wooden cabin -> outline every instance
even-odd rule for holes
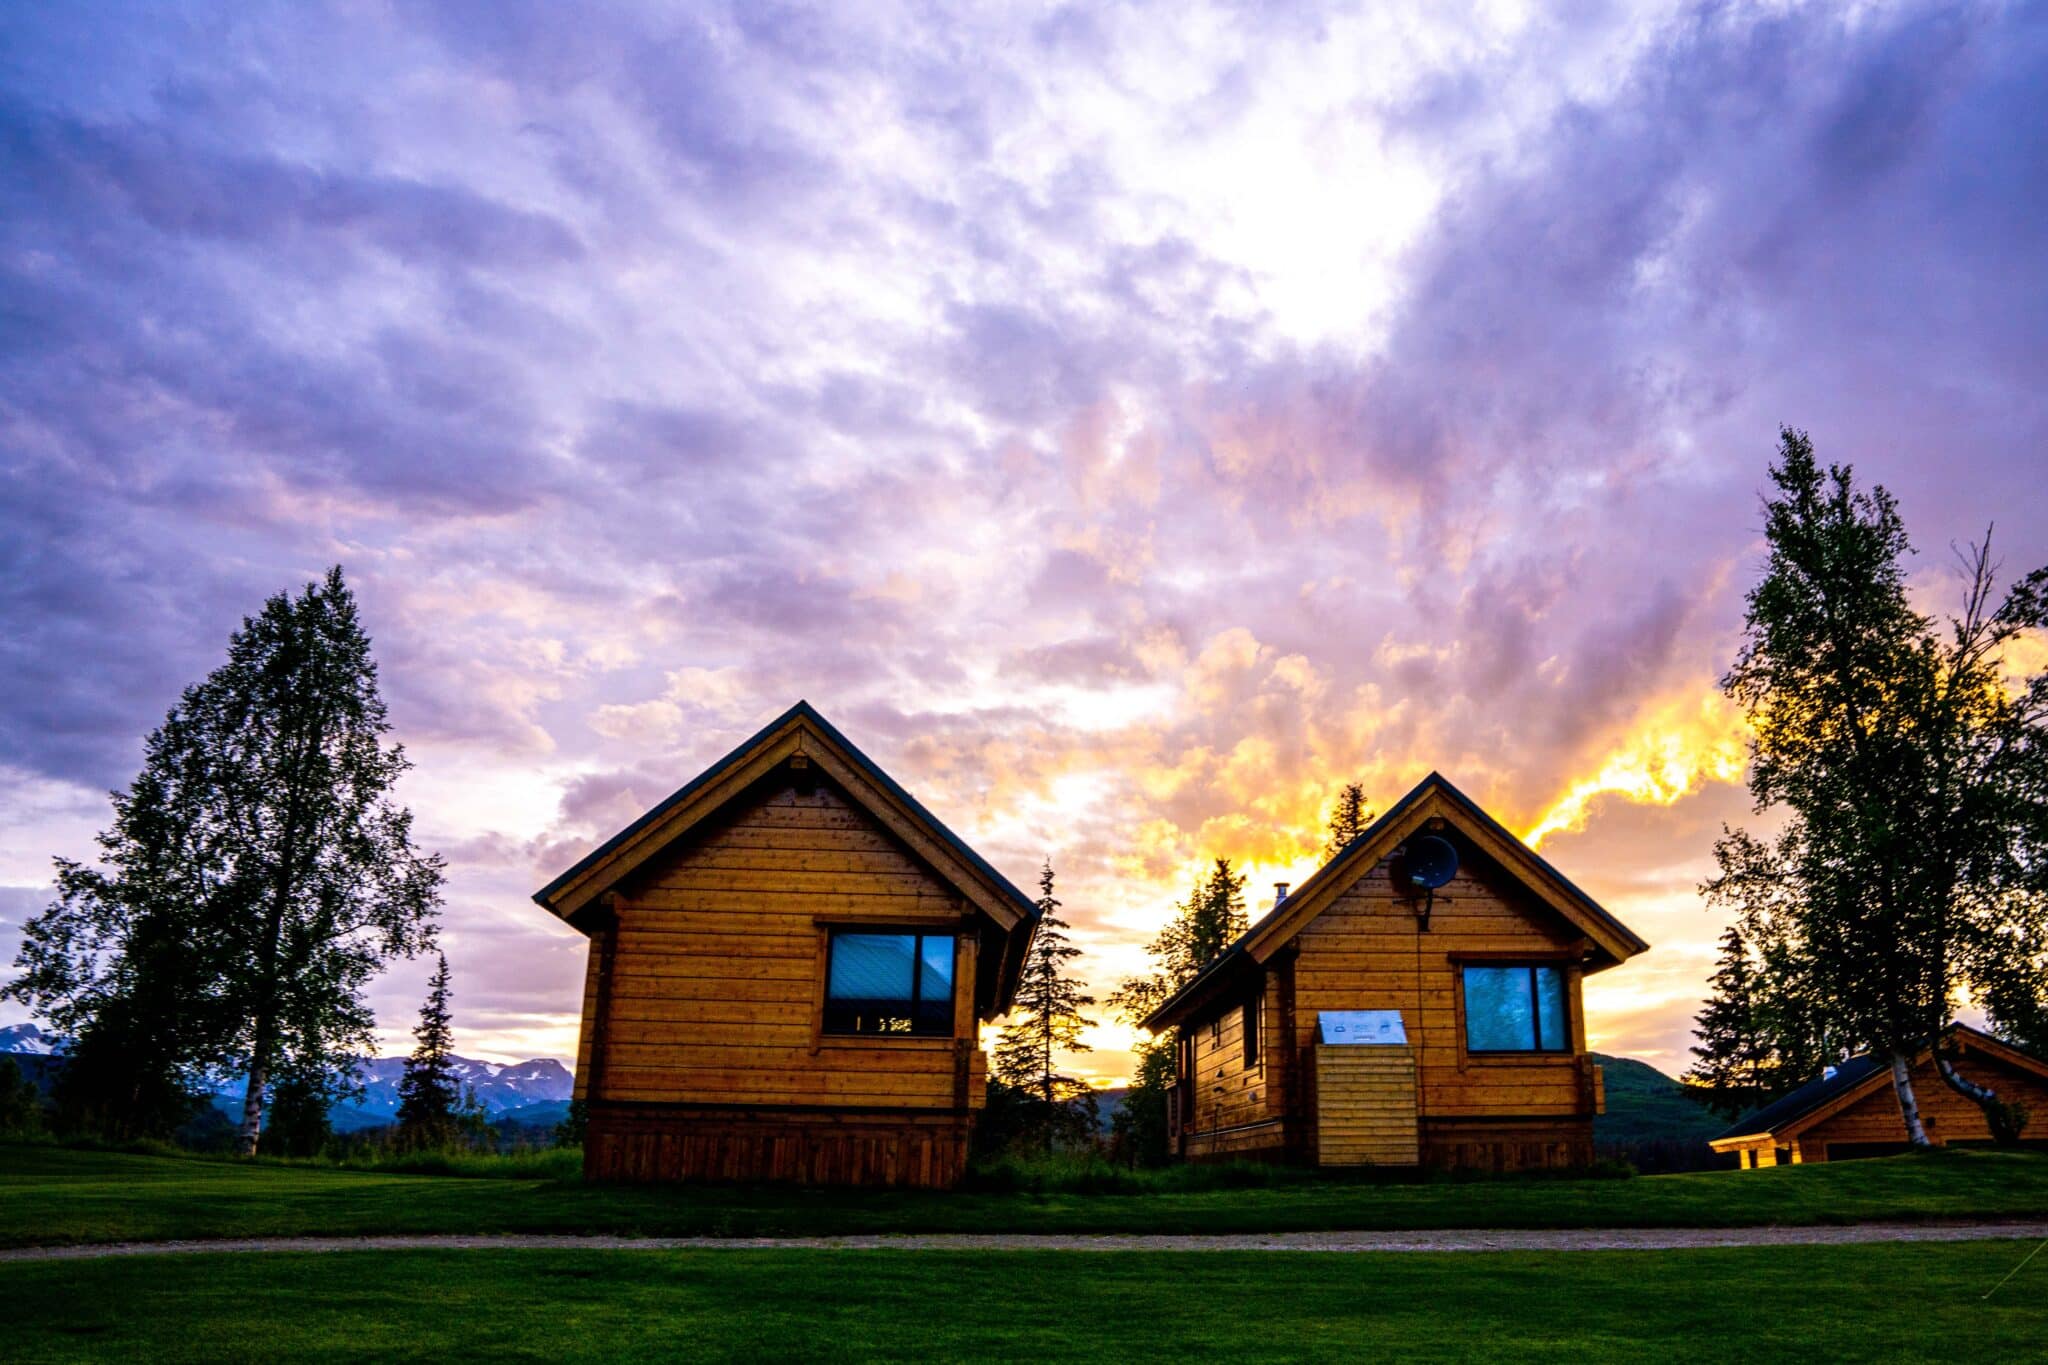
[[[1848,1059],[1811,1082],[1737,1122],[1708,1144],[1717,1152],[1737,1154],[1742,1169],[1892,1155],[1909,1150],[1902,1113],[1888,1062],[1869,1054]],[[2032,1114],[2021,1134],[2022,1146],[2048,1146],[2048,1064],[1970,1026],[1956,1024],[1948,1036],[1954,1066],[1966,1078],[1993,1088],[2003,1101],[2022,1103]],[[1937,1146],[1991,1146],[1994,1140],[1981,1106],[1954,1091],[1941,1079],[1930,1052],[1922,1052],[1911,1069],[1914,1093],[1929,1140]]]
[[[1171,1142],[1187,1160],[1273,1159],[1335,1167],[1377,1165],[1509,1169],[1582,1165],[1592,1159],[1592,1119],[1603,1108],[1602,1075],[1587,1053],[1581,991],[1583,979],[1646,950],[1645,943],[1439,775],[1432,773],[1152,1014],[1142,1027],[1176,1039],[1179,1072],[1169,1105]]]
[[[792,1181],[824,1184],[950,1186],[964,1171],[975,1113],[983,1105],[987,1062],[978,1045],[978,1026],[1009,1008],[1036,922],[1036,906],[808,705],[800,702],[537,893],[535,901],[590,937],[575,1093],[587,1106],[586,1173],[595,1179]]]

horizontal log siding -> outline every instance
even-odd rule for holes
[[[1826,1161],[1828,1144],[1903,1143],[1906,1139],[1903,1116],[1888,1074],[1879,1089],[1799,1133],[1791,1142],[1801,1163]],[[1930,1139],[1939,1144],[1989,1142],[1991,1135],[1981,1107],[1948,1087],[1930,1060],[1913,1069],[1912,1077],[1919,1108]],[[1968,1053],[1955,1065],[1964,1078],[1992,1086],[2005,1101],[2017,1100],[2027,1105],[2032,1113],[2022,1138],[2048,1139],[2048,1085],[2040,1076],[2005,1065],[1978,1053]]]
[[[586,990],[584,1069],[591,1037],[603,1040],[595,1100],[634,1114],[634,1156],[601,1157],[592,1168],[720,1170],[735,1148],[714,1147],[721,1155],[661,1155],[643,1145],[659,1106],[833,1106],[965,1113],[982,1102],[985,1063],[975,1054],[962,1087],[959,1047],[952,1039],[852,1039],[819,1037],[825,966],[820,920],[955,932],[964,909],[960,897],[863,811],[822,781],[806,796],[789,785],[759,798],[636,875],[619,907],[618,940],[603,1029],[594,1029],[595,967]],[[845,1168],[852,1156],[823,1156],[844,1134],[821,1147],[804,1139],[774,1161]],[[973,947],[956,960],[957,991],[973,991]],[[713,1142],[708,1119],[692,1119],[692,1143]],[[876,1141],[872,1122],[858,1141]]]
[[[1267,1102],[1267,1079],[1265,1061],[1249,1068],[1244,1065],[1243,1009],[1233,1007],[1196,1028],[1193,1035],[1194,1103],[1189,1135],[1256,1123],[1273,1116]],[[1261,1039],[1271,1036],[1271,1014],[1266,1016]]]
[[[1317,1046],[1315,1050],[1318,1091],[1316,1123],[1320,1164],[1328,1166],[1390,1165],[1415,1166],[1420,1160],[1416,1083],[1413,1048],[1393,1046]]]
[[[942,1188],[956,1184],[965,1171],[972,1125],[959,1113],[926,1114],[777,1111],[602,1103],[592,1106],[586,1143],[586,1174],[594,1179],[634,1182],[693,1181],[769,1181],[808,1184]]]
[[[1464,1051],[1457,954],[1555,952],[1578,937],[1555,913],[1507,877],[1468,857],[1458,875],[1438,895],[1427,934],[1418,930],[1413,902],[1396,897],[1384,862],[1360,878],[1298,934],[1294,979],[1296,1024],[1295,1059],[1310,1065],[1319,1010],[1400,1010],[1417,1063],[1418,1107],[1425,1118],[1591,1117],[1590,1097],[1582,1063],[1570,1053],[1541,1057],[1488,1057]],[[1574,1039],[1582,1036],[1579,977],[1575,969],[1566,973]]]

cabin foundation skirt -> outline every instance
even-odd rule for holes
[[[1491,1119],[1425,1119],[1422,1128],[1423,1163],[1434,1168],[1503,1173],[1515,1171],[1585,1167],[1593,1162],[1592,1116],[1550,1118],[1522,1117]]]
[[[904,1111],[782,1107],[731,1108],[697,1105],[600,1101],[590,1103],[584,1152],[585,1177],[594,1180],[641,1182],[772,1182],[824,1185],[948,1188],[965,1174],[973,1121],[972,1112],[945,1110]]]

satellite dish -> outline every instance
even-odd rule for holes
[[[1458,870],[1459,858],[1456,848],[1447,839],[1434,835],[1425,835],[1408,842],[1404,859],[1406,879],[1412,886],[1432,892],[1449,883]]]

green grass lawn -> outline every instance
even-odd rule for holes
[[[1318,1181],[1254,1188],[1132,1194],[912,1193],[720,1187],[641,1188],[558,1181],[391,1174],[23,1146],[0,1146],[0,1245],[320,1234],[535,1232],[751,1236],[903,1231],[1180,1232],[1407,1229],[1457,1227],[1722,1226],[2048,1215],[2048,1156],[1971,1151],[1820,1166],[1603,1180],[1518,1179],[1397,1183]]]
[[[2040,1257],[1985,1305],[1979,1298],[2022,1259],[2027,1243],[1982,1243],[1572,1254],[1233,1254],[829,1252],[436,1252],[160,1257],[0,1266],[7,1358],[19,1362],[85,1358],[163,1361],[264,1358],[817,1359],[1185,1360],[1763,1358],[2003,1360],[2034,1358],[2048,1338],[2048,1256]]]

